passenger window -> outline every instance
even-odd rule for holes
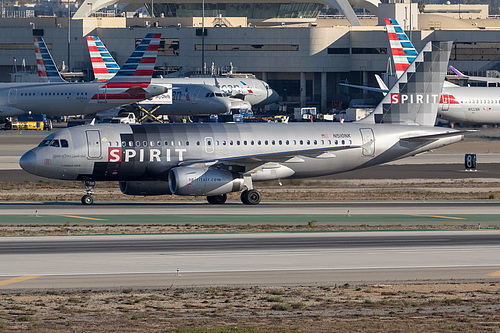
[[[243,142],[244,145],[247,145],[247,141],[245,139]]]
[[[300,140],[300,145],[303,145],[303,140]]]
[[[133,141],[129,141],[129,147],[133,147]]]
[[[168,146],[168,141],[165,141],[164,144],[166,146]]]
[[[282,140],[279,140],[279,145],[282,145]]]
[[[122,147],[126,147],[126,142],[124,141],[122,141]]]
[[[146,147],[147,147],[147,141],[143,141],[143,146]]]
[[[231,139],[229,143],[231,145],[233,145],[233,141]]]
[[[189,146],[189,141],[186,141],[186,146]]]
[[[261,140],[258,140],[257,144],[260,145],[262,144]]]
[[[314,145],[317,145],[317,140],[314,140],[313,144],[314,142]]]
[[[139,147],[140,147],[140,142],[138,141],[136,141],[136,146]]]
[[[154,147],[152,146],[154,146],[154,141],[150,141],[150,146]]]
[[[289,140],[286,140],[286,145],[289,145],[290,144]]]
[[[266,141],[265,139],[265,145],[268,145],[269,144],[267,139]]]
[[[238,139],[237,141],[237,145],[240,145],[240,141]]]
[[[157,141],[157,145],[160,146],[161,146],[161,141]]]
[[[272,140],[272,145],[275,145],[275,140]]]
[[[311,142],[309,141],[311,140],[307,140],[307,145],[310,145]]]
[[[251,142],[251,145],[254,145],[255,143],[253,139]]]
[[[200,141],[197,141],[196,144],[198,146],[200,146]]]

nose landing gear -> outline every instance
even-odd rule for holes
[[[94,202],[94,200],[92,196],[94,187],[95,187],[95,181],[84,180],[83,182],[86,188],[86,193],[81,199],[82,204],[85,205],[92,205]]]

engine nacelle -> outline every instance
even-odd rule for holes
[[[142,195],[146,196],[161,195],[168,195],[172,194],[169,187],[169,182],[165,181],[161,181],[120,181],[119,184],[120,189],[123,194],[132,195]]]
[[[210,196],[226,194],[227,193],[239,191],[243,189],[243,178],[238,178],[238,175],[237,175],[225,170],[220,170],[192,167],[177,167],[170,170],[168,178],[169,179],[170,191],[174,194],[188,196]]]

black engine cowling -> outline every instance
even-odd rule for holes
[[[146,196],[161,195],[168,195],[172,194],[169,187],[169,182],[163,181],[157,180],[159,181],[120,181],[119,184],[120,189],[123,194],[132,195],[142,195]]]
[[[214,196],[239,191],[243,189],[243,178],[226,170],[211,169],[191,167],[178,167],[170,170],[168,178],[169,180],[170,191],[174,194],[188,196]]]

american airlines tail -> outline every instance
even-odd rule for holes
[[[408,67],[415,59],[417,57],[418,53],[413,45],[406,35],[403,30],[395,19],[386,18],[385,21],[389,38],[391,49],[392,54],[396,70],[397,78],[401,77],[401,76]]]
[[[120,68],[105,46],[102,42],[99,37],[95,36],[87,36],[87,42],[90,56],[95,78],[96,78],[97,82],[103,82],[108,80],[115,76],[118,72]]]
[[[52,57],[42,37],[34,37],[34,42],[38,72],[40,82],[66,82],[61,76],[59,72],[56,67]]]
[[[358,122],[365,123],[386,123],[408,125],[416,125],[433,126],[435,122],[449,58],[451,52],[452,42],[429,42],[413,61],[409,64],[396,83],[390,90],[373,112],[368,117]]]
[[[114,77],[107,81],[100,87],[99,92],[92,97],[93,103],[99,103],[103,100],[114,100],[116,101],[123,100],[123,104],[127,104],[128,100],[143,100],[149,98],[145,89],[150,85],[153,73],[161,36],[161,33],[149,33],[144,38]],[[164,89],[162,86],[158,89]],[[123,89],[127,89],[124,93]]]

